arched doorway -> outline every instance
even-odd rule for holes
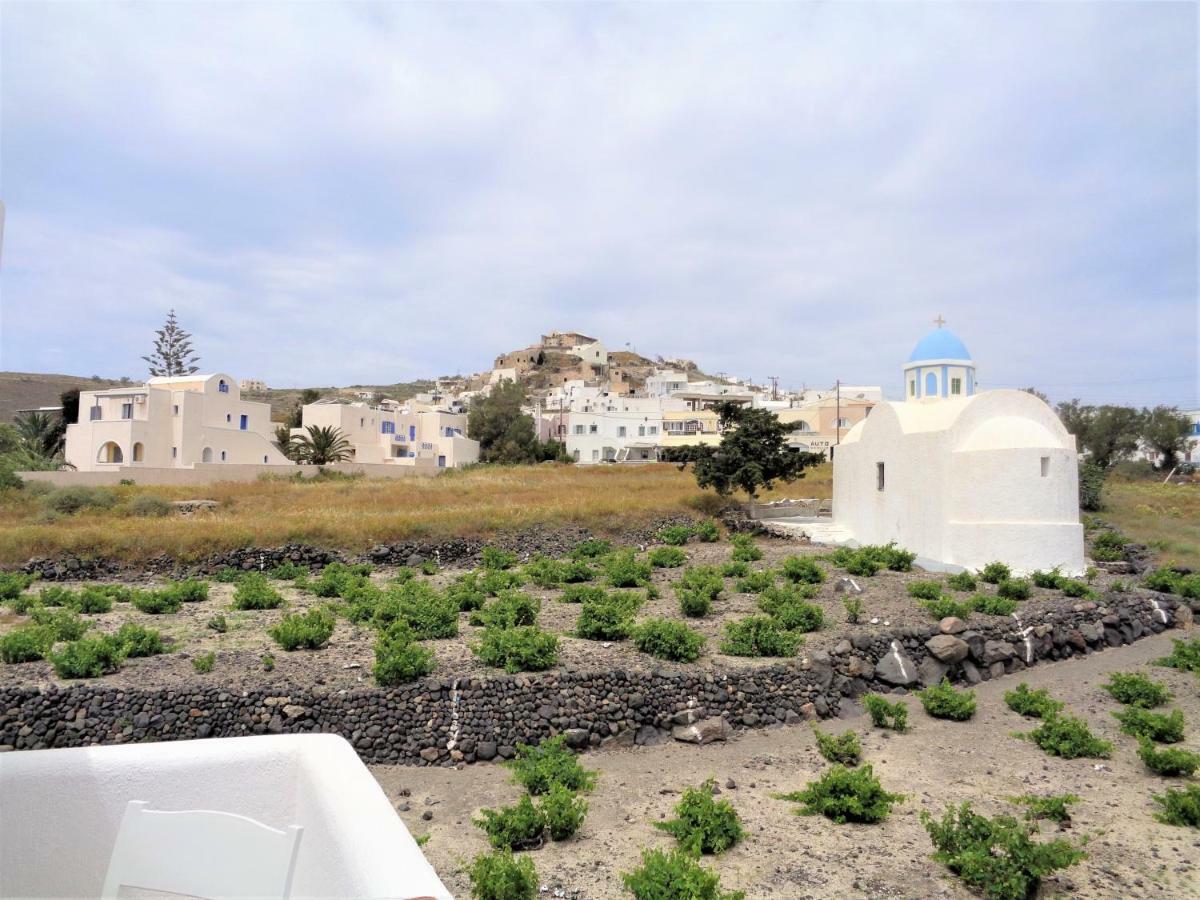
[[[112,464],[121,464],[123,461],[123,454],[120,447],[115,442],[109,441],[100,446],[97,461],[101,463]]]
[[[202,452],[202,463],[211,463],[213,460],[213,452],[211,447],[205,447]]]
[[[935,373],[929,372],[926,376],[925,388],[924,395],[927,397],[937,396],[938,392],[937,383],[937,377]]]
[[[144,458],[144,446],[140,441],[133,444],[132,453],[132,462],[142,462]]]

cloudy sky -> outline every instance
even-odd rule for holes
[[[0,4],[0,194],[7,206],[0,288],[0,369],[141,377],[153,329],[174,306],[209,368],[289,386],[392,382],[489,368],[495,354],[528,344],[546,329],[580,330],[649,355],[690,356],[705,369],[793,384],[878,383],[899,394],[899,366],[939,312],[971,348],[985,386],[1038,386],[1055,398],[1078,396],[1098,402],[1197,404],[1197,9],[1192,3],[918,4],[459,4],[7,3]]]

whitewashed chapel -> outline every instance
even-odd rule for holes
[[[1078,514],[1078,480],[1076,443],[1049,406],[1031,393],[1012,389],[977,391],[975,365],[961,340],[943,326],[939,316],[938,328],[919,341],[904,368],[906,402],[881,402],[844,437],[834,456],[834,513],[836,530],[854,544],[881,544],[893,541],[918,555],[928,569],[975,569],[999,559],[1020,573],[1060,566],[1064,572],[1076,576],[1085,572],[1083,534]]]

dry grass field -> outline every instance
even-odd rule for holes
[[[1115,526],[1132,539],[1146,544],[1155,550],[1160,560],[1200,570],[1200,484],[1161,484],[1155,481],[1123,481],[1113,479],[1105,488],[1104,496],[1105,508],[1097,517]]]
[[[19,563],[30,557],[68,552],[134,561],[165,553],[187,560],[242,546],[269,546],[297,542],[353,551],[364,550],[377,543],[493,533],[536,525],[582,524],[600,534],[611,534],[667,515],[713,511],[717,497],[697,489],[692,473],[665,464],[633,467],[578,467],[559,465],[479,468],[448,472],[439,477],[392,480],[267,480],[246,484],[224,483],[200,487],[120,486],[115,507],[54,517],[46,512],[45,497],[30,491],[10,492],[0,499],[0,563]],[[144,494],[171,500],[209,498],[222,504],[216,511],[188,517],[145,518],[129,515],[130,502]],[[827,465],[763,497],[830,497],[831,471]]]

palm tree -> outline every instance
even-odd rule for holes
[[[294,461],[298,460],[298,440],[292,433],[291,427],[286,424],[279,424],[275,430],[275,442],[285,457]]]
[[[33,456],[46,460],[52,460],[61,455],[64,448],[64,432],[59,426],[58,417],[45,412],[31,411],[18,416],[14,421],[24,449]]]
[[[306,428],[306,433],[294,439],[298,461],[316,465],[326,465],[351,459],[353,455],[352,447],[339,428],[331,426],[319,426],[311,425]]]

